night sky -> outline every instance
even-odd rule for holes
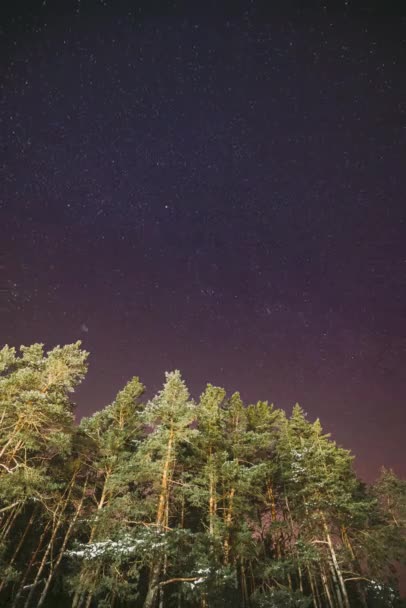
[[[405,430],[406,352],[406,15],[374,2],[357,11],[351,2],[280,3],[284,10],[265,11],[261,2],[165,3],[48,1],[30,2],[1,9],[0,72],[0,151],[1,343],[15,345],[44,342],[47,348],[81,339],[91,355],[88,377],[75,396],[79,418],[105,406],[132,375],[139,375],[151,393],[161,387],[165,370],[180,369],[193,395],[197,398],[207,381],[241,393],[246,402],[265,398],[288,411],[298,400],[313,421],[316,416],[339,443],[357,454],[357,470],[367,479],[374,478],[381,463],[406,476]]]

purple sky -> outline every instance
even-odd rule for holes
[[[293,2],[271,15],[261,10],[262,3],[234,3],[230,12],[208,1],[202,10],[172,7],[132,10],[130,2],[57,2],[30,2],[30,9],[2,8],[0,35],[0,226],[2,293],[0,324],[1,342],[17,345],[41,341],[48,347],[81,339],[91,354],[88,378],[75,396],[80,416],[105,406],[132,375],[139,375],[152,392],[161,387],[164,371],[179,368],[196,398],[208,381],[240,392],[247,402],[265,398],[288,410],[298,401],[313,419],[319,416],[326,431],[356,454],[359,473],[371,480],[381,463],[406,476],[405,432],[406,358],[406,16],[372,9],[357,13],[344,1],[337,10],[313,2],[305,13]]]

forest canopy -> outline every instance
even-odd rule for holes
[[[375,484],[367,485],[354,473],[352,453],[336,444],[317,420],[311,422],[297,403],[289,415],[266,400],[245,405],[237,391],[228,395],[224,389],[208,384],[198,399],[192,399],[179,370],[166,373],[162,389],[152,399],[145,399],[145,387],[137,376],[130,379],[109,406],[76,424],[72,393],[86,375],[88,355],[79,342],[45,351],[41,343],[16,349],[6,346],[0,351],[0,605],[15,608],[66,606],[74,608],[108,607],[177,608],[208,607],[279,608],[400,607],[396,573],[405,562],[406,482],[384,468]]]

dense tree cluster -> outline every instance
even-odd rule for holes
[[[167,374],[162,390],[152,400],[143,399],[144,387],[137,377],[132,378],[111,404],[76,426],[70,395],[85,376],[88,355],[78,343],[45,351],[40,343],[16,350],[5,346],[0,353],[0,605],[15,608],[66,606],[74,608],[108,607],[179,608],[204,607],[307,608],[393,607],[401,605],[396,590],[396,569],[405,555],[406,483],[384,469],[377,483],[370,487],[358,480],[352,468],[353,456],[325,435],[319,421],[309,422],[298,404],[289,416],[264,401],[245,406],[237,392],[228,396],[224,390],[209,384],[196,402],[192,399],[178,370]]]

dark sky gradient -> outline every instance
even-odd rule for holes
[[[105,406],[132,375],[139,375],[153,392],[161,386],[164,371],[179,367],[196,398],[207,381],[239,391],[247,402],[263,398],[289,410],[296,401],[343,445],[356,453],[358,471],[371,480],[381,463],[406,476],[405,428],[406,358],[406,14],[380,10],[378,3],[358,12],[348,3],[307,3],[311,8],[301,12],[299,3],[284,4],[284,11],[264,12],[261,3],[205,3],[205,9],[153,5],[119,2],[48,2],[2,8],[0,75],[0,233],[3,294],[0,319],[1,342],[17,345],[41,341],[48,347],[81,339],[92,355],[88,377],[76,396],[80,416]]]

